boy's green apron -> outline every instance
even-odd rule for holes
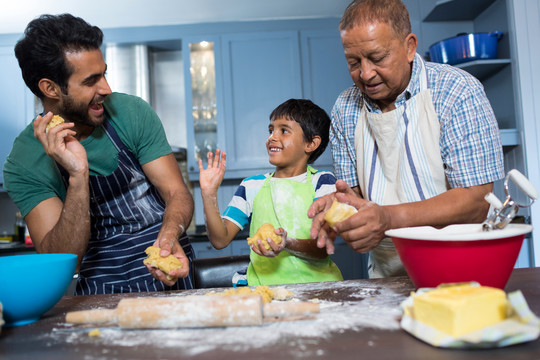
[[[311,174],[317,172],[308,165],[307,172],[307,182],[303,183],[288,179],[272,179],[273,173],[268,177],[254,199],[250,227],[250,238],[254,235],[259,227],[265,223],[270,223],[276,228],[281,227],[287,231],[287,237],[301,239],[309,239],[312,220],[307,217],[307,212],[315,197],[315,191],[311,181]],[[272,258],[260,256],[251,250],[250,257],[250,262],[247,273],[248,286],[281,284],[315,282],[343,280],[340,270],[329,258],[318,260],[304,260],[283,250],[278,256]]]

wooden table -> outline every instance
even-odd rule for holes
[[[99,329],[101,334],[98,338],[87,335],[93,327],[76,327],[64,323],[65,312],[100,307],[113,309],[121,298],[129,296],[182,296],[190,294],[204,294],[210,290],[198,290],[164,293],[128,294],[65,297],[39,321],[25,326],[3,329],[0,338],[0,359],[7,359],[186,359],[294,359],[299,358],[322,359],[437,359],[441,360],[452,359],[540,359],[540,340],[497,349],[481,350],[453,350],[436,348],[420,341],[399,328],[400,303],[414,288],[407,277],[400,277],[376,280],[357,280],[329,283],[301,284],[286,286],[300,300],[319,300],[322,312],[314,319],[266,324],[258,327],[203,329],[153,330],[128,330],[115,327]],[[521,290],[533,312],[540,315],[540,268],[514,270],[505,291]]]

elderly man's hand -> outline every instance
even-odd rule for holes
[[[336,194],[336,199],[341,202],[349,204],[357,208],[358,212],[347,219],[336,224],[333,228],[356,252],[364,253],[369,251],[378,246],[385,236],[385,231],[391,229],[391,221],[390,216],[386,208],[369,201],[364,200],[357,197],[353,197],[343,194]]]
[[[338,193],[350,195],[352,197],[358,197],[358,195],[348,186],[346,182],[342,180],[338,180],[336,183],[336,192],[327,195],[315,200],[308,210],[308,217],[313,219],[310,235],[311,239],[317,239],[317,245],[320,249],[326,247],[327,254],[334,254],[334,242],[337,235],[335,231],[329,227],[324,218],[325,214],[331,206]]]
[[[342,179],[336,182],[336,192],[325,196],[318,199],[313,203],[308,212],[308,217],[313,218],[313,222],[310,235],[314,239],[318,239],[317,246],[321,248],[326,246],[328,255],[334,253],[334,242],[337,235],[341,236],[356,252],[366,252],[377,246],[385,236],[383,233],[391,227],[390,216],[385,208],[369,201],[364,200],[351,188]],[[324,219],[325,213],[331,206],[334,199],[353,206],[359,211],[356,214],[330,228]]]

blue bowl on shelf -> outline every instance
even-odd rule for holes
[[[0,257],[0,301],[3,307],[4,326],[17,326],[29,324],[38,320],[61,299],[70,285],[76,270],[77,256],[73,254],[31,254]]]
[[[440,41],[430,46],[429,53],[431,61],[439,63],[454,65],[469,61],[489,59],[493,59],[497,58],[498,42],[502,37],[503,33],[498,31],[487,33],[480,33],[460,34],[454,37]]]

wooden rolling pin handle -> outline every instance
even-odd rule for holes
[[[66,313],[66,322],[70,323],[79,324],[90,324],[113,323],[117,322],[117,309],[96,309],[94,310],[89,310],[70,312]]]

